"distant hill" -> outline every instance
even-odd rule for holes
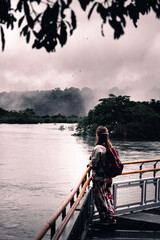
[[[33,109],[36,115],[42,116],[49,115],[54,115],[61,114],[67,116],[73,115],[80,116],[84,116],[88,114],[89,109],[95,105],[95,98],[94,91],[88,88],[84,88],[81,90],[77,88],[67,88],[63,90],[58,88],[48,91],[35,91],[15,92],[17,91],[6,93],[8,92],[0,92],[0,108],[2,108],[9,111],[13,110],[18,111],[28,109]]]

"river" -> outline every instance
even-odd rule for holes
[[[35,125],[1,124],[0,127],[0,240],[27,240],[31,239],[43,224],[49,219],[52,214],[78,182],[82,175],[85,171],[89,156],[93,148],[95,139],[84,139],[80,137],[72,136],[74,124],[39,124]],[[124,141],[112,140],[113,145],[119,152],[122,162],[146,159],[154,159],[160,157],[160,141]],[[115,181],[119,179],[123,177],[117,177]],[[128,178],[126,175],[123,179]]]

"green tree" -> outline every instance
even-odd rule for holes
[[[78,125],[77,130],[78,135],[95,135],[95,131],[98,126],[101,125],[107,126],[112,137],[124,138],[141,139],[160,139],[160,112],[159,114],[160,108],[159,101],[153,100],[150,102],[138,102],[130,101],[130,96],[120,96],[116,97],[115,95],[111,95],[107,98],[100,99],[100,103],[92,110],[89,111],[88,116],[83,119]]]
[[[20,29],[20,34],[26,38],[26,42],[29,43],[32,35],[33,42],[31,47],[39,49],[43,47],[49,52],[55,51],[57,45],[61,45],[62,48],[66,43],[69,35],[72,35],[77,26],[77,19],[75,10],[73,10],[73,0],[58,0],[54,1],[48,0],[17,0],[17,4],[15,8],[13,5],[15,1],[7,0],[0,0],[0,30],[1,34],[2,50],[4,50],[5,44],[5,39],[4,26],[13,29],[15,24],[16,23]],[[93,0],[78,0],[81,10],[87,11],[88,19],[90,19],[95,10],[99,15],[102,21],[101,29],[102,35],[104,35],[103,26],[108,22],[114,31],[114,38],[117,39],[124,34],[124,30],[126,26],[126,20],[129,18],[133,23],[136,28],[140,15],[145,15],[153,11],[158,19],[160,16],[160,0],[105,0],[101,2]]]

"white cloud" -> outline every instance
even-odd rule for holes
[[[46,53],[45,50],[33,50],[30,45],[25,44],[25,39],[19,37],[17,30],[11,33],[9,31],[6,36],[7,40],[5,52],[1,53],[0,64],[0,91],[23,90],[47,90],[59,87],[63,89],[67,87],[89,87],[94,88],[96,87],[109,89],[110,88],[117,87],[121,89],[129,87],[130,92],[135,99],[140,98],[147,98],[148,92],[152,89],[152,94],[157,96],[157,92],[153,90],[159,88],[160,79],[159,78],[160,72],[159,68],[160,56],[160,32],[159,28],[160,22],[151,14],[140,19],[137,30],[133,27],[132,23],[128,21],[124,36],[117,40],[113,40],[113,30],[106,25],[105,32],[105,37],[101,37],[100,26],[101,23],[95,15],[88,22],[86,14],[81,12],[78,17],[78,27],[73,35],[68,39],[68,43],[62,48],[58,48],[56,53]]]

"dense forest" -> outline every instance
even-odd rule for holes
[[[60,114],[51,116],[47,115],[43,116],[37,116],[33,110],[34,109],[29,109],[17,111],[8,111],[1,108],[0,109],[0,123],[4,123],[19,124],[28,124],[47,123],[76,123],[80,121],[80,118],[74,115],[70,116],[65,116]]]
[[[75,90],[72,89],[74,93],[68,95],[67,92],[72,92],[71,89],[63,91],[57,88],[56,90],[47,92],[49,97],[45,98],[41,101],[35,100],[31,105],[31,98],[25,99],[25,106],[35,106],[35,109],[29,108],[17,111],[15,110],[7,110],[3,108],[0,108],[0,123],[18,123],[22,124],[31,123],[78,123],[76,131],[76,135],[86,136],[91,135],[95,136],[96,128],[100,125],[106,126],[109,130],[111,137],[125,139],[135,139],[158,140],[160,139],[160,100],[151,99],[150,101],[145,101],[141,102],[131,101],[129,96],[126,96],[110,94],[108,98],[100,99],[98,104],[94,108],[88,112],[88,115],[81,117],[80,110],[85,109],[84,106],[85,102],[81,94],[77,96],[75,93],[80,93],[79,89]],[[52,94],[58,95],[58,91],[61,97],[51,99]],[[64,108],[64,112],[68,114],[62,114],[62,104]],[[43,93],[45,97],[46,91],[42,91],[40,95]],[[51,112],[56,112],[56,114],[48,114]],[[56,111],[51,111],[51,109],[56,109]],[[64,100],[61,104],[60,99]],[[88,99],[92,99],[88,95]],[[64,104],[66,99],[66,106]],[[47,109],[47,103],[49,104]],[[37,112],[34,112],[36,108]],[[46,112],[47,114],[41,114]]]
[[[33,109],[36,115],[42,116],[47,115],[57,115],[59,114],[67,116],[75,115],[78,116],[86,116],[89,110],[94,107],[98,99],[95,100],[95,92],[89,88],[84,88],[81,89],[72,87],[61,90],[60,88],[56,88],[52,90],[40,91],[31,91],[17,92],[15,91],[7,93],[8,92],[0,92],[0,108],[2,108],[9,111],[13,110],[18,111],[28,109]]]
[[[72,87],[70,88],[65,88],[64,90],[57,88],[51,90],[35,91],[26,91],[20,92],[16,91],[6,92],[0,92],[0,108],[10,111],[18,111],[28,109],[33,109],[36,115],[40,116],[49,115],[57,115],[59,114],[67,116],[75,115],[80,117],[87,116],[89,110],[93,108],[98,102],[98,100],[104,96],[109,96],[109,93],[112,93],[116,95],[127,95],[128,93],[121,89],[117,88],[107,89],[108,88],[100,89],[97,88],[93,89],[85,87],[81,89]]]
[[[78,125],[77,130],[77,134],[85,136],[88,135],[95,135],[95,133],[97,126],[102,125],[107,126],[108,130],[109,128],[110,136],[113,137],[127,139],[141,139],[156,140],[160,139],[160,100],[156,101],[157,100],[152,99],[148,101],[139,102],[131,101],[129,96],[117,96],[110,94],[109,98],[99,99],[100,103],[94,107],[94,109],[89,111],[88,116],[83,118],[81,122]]]

